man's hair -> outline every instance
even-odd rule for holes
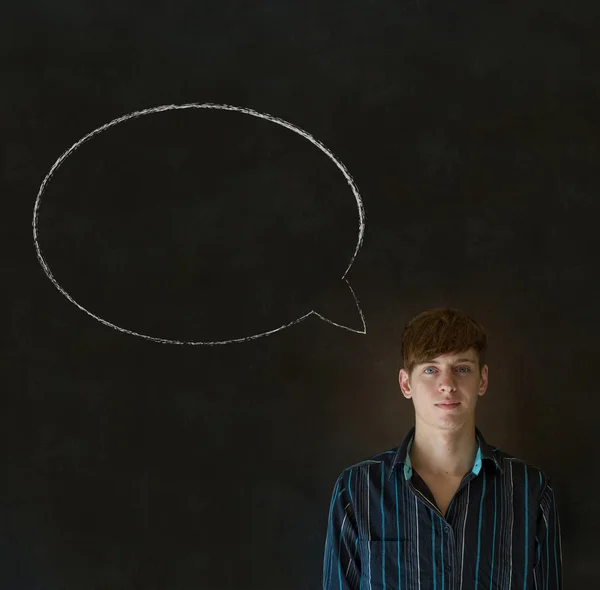
[[[439,355],[463,352],[470,348],[474,348],[478,354],[480,374],[485,363],[485,354],[487,346],[487,336],[482,325],[458,309],[447,307],[440,307],[424,311],[411,320],[404,328],[401,340],[401,349],[405,371],[411,376],[416,365],[431,361]]]

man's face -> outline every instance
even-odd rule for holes
[[[475,409],[479,397],[485,393],[488,383],[488,366],[484,365],[482,373],[479,372],[477,351],[472,348],[464,352],[441,355],[427,363],[416,365],[410,378],[405,370],[401,369],[399,377],[400,385],[403,395],[408,399],[412,398],[416,415],[416,420],[438,429],[451,430],[458,429],[467,422],[474,421]],[[446,401],[455,401],[460,402],[456,408],[449,410],[438,407],[436,404]]]

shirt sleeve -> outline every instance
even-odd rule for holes
[[[358,590],[360,583],[360,556],[358,550],[358,529],[346,480],[343,473],[336,482],[331,498],[324,554],[323,577],[323,590]]]
[[[540,501],[540,513],[538,523],[536,539],[537,553],[537,562],[534,568],[534,590],[563,590],[562,549],[560,522],[556,500],[549,477]]]

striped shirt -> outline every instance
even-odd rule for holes
[[[539,469],[486,444],[480,430],[475,427],[478,450],[473,467],[462,480],[444,518],[432,494],[416,470],[412,469],[409,453],[415,432],[414,425],[399,447],[384,452],[345,469],[337,479],[332,493],[324,551],[323,588],[329,590],[562,590],[562,554],[560,525],[556,502],[550,479]]]

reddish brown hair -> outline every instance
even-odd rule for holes
[[[401,341],[401,349],[405,371],[411,376],[415,366],[432,360],[439,355],[463,352],[470,348],[474,348],[478,354],[480,374],[485,362],[485,354],[487,346],[487,336],[482,325],[458,309],[447,307],[440,307],[424,311],[410,321],[403,330]]]

